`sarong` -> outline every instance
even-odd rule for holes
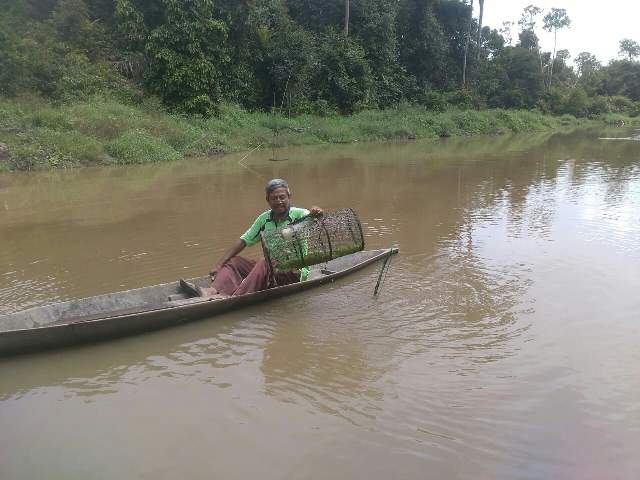
[[[257,261],[247,259],[239,256],[235,256],[230,259],[217,273],[212,283],[212,287],[220,293],[226,295],[234,296],[257,292],[271,287],[270,283],[268,267],[265,259],[261,259]],[[299,271],[290,270],[292,271],[275,272],[275,280],[278,286],[281,286],[298,282],[300,277]]]

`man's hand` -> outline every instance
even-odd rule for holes
[[[308,214],[312,217],[319,217],[323,215],[323,211],[320,207],[316,206],[312,206],[309,211],[310,213]]]

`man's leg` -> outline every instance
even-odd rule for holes
[[[211,289],[203,289],[203,293],[210,294],[220,293],[226,295],[232,295],[256,265],[255,261],[246,259],[242,257],[236,256],[228,261],[216,275],[212,283],[213,292]]]
[[[260,259],[255,265],[248,275],[233,293],[234,296],[257,292],[269,288],[269,273],[267,263],[265,259]],[[277,284],[280,286],[285,285],[299,281],[299,272],[291,271],[285,272],[278,272],[275,274]]]
[[[265,259],[260,259],[246,277],[241,282],[233,293],[233,296],[241,295],[249,293],[253,293],[268,288],[269,284],[267,263]]]

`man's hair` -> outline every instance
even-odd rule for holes
[[[281,188],[285,188],[288,194],[290,195],[290,191],[288,183],[283,179],[278,178],[270,180],[266,185],[265,190],[267,196],[273,191],[276,189]]]

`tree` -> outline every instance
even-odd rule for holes
[[[285,5],[291,18],[302,26],[307,30],[319,33],[324,32],[329,28],[343,28],[346,8],[345,0],[283,0]]]
[[[601,64],[594,54],[587,52],[582,52],[576,57],[575,62],[578,69],[578,74],[581,78],[587,76],[601,68]]]
[[[471,31],[473,20],[473,6],[474,0],[470,0],[469,15],[468,23],[467,32],[464,51],[464,55],[462,77],[462,86],[464,87],[466,84],[466,80],[467,62],[469,46],[470,43]]]
[[[522,30],[518,36],[518,43],[515,45],[518,47],[524,48],[531,51],[535,51],[540,57],[539,45],[539,41],[537,35],[531,30]],[[542,70],[541,63],[540,65],[540,70]]]
[[[95,58],[103,45],[104,36],[103,33],[103,25],[91,17],[90,5],[88,1],[82,0],[58,0],[55,8],[50,17],[49,21],[56,30],[58,37],[64,41],[69,43],[85,53],[89,53],[91,57]]]
[[[532,50],[518,46],[505,48],[488,66],[483,73],[483,92],[487,97],[488,106],[495,107],[520,108],[533,108],[540,99],[543,92],[542,74],[537,66],[538,62],[538,55]]]
[[[345,7],[344,28],[344,35],[348,37],[349,31],[349,27],[350,7],[350,2],[349,0],[345,0]]]
[[[6,19],[0,19],[0,49],[0,95],[12,95],[16,93],[18,79],[24,79],[23,66],[20,61],[18,52],[16,48],[17,39],[12,35],[9,25],[5,24]]]
[[[446,67],[448,50],[449,46],[441,24],[438,20],[435,10],[438,0],[402,0],[398,15],[399,60],[402,67],[414,76],[420,89],[436,87],[443,88],[447,83]]]
[[[562,104],[563,109],[562,113],[567,113],[579,117],[587,116],[588,110],[588,106],[589,102],[587,94],[582,88],[578,87],[571,90],[569,94]]]
[[[640,56],[640,44],[632,39],[624,38],[626,39],[621,40],[619,44],[619,54],[628,56],[628,60],[631,61],[639,56]]]
[[[51,17],[51,20],[59,35],[66,40],[74,40],[90,29],[89,10],[87,5],[84,0],[59,0]]]
[[[217,16],[229,26],[229,39],[227,43],[232,60],[222,81],[224,98],[241,104],[250,109],[286,108],[295,112],[307,109],[306,98],[311,88],[310,81],[318,62],[318,39],[316,34],[303,28],[291,19],[285,4],[280,0],[255,0],[249,1],[227,0],[217,0],[218,9]]]
[[[534,5],[529,5],[524,8],[520,19],[518,23],[522,30],[528,30],[534,33],[537,22],[538,16],[542,13],[542,9]]]
[[[591,96],[596,94],[601,89],[602,77],[601,71],[602,65],[594,55],[588,52],[580,52],[574,61],[577,68],[577,73],[576,84],[578,84]]]
[[[535,31],[538,18],[542,12],[542,9],[534,5],[531,4],[524,8],[519,21],[518,24],[521,28],[521,31],[519,35],[519,46],[536,52],[538,57],[538,62],[541,76],[540,77],[544,83],[543,74],[543,64],[542,55],[539,46],[539,41]]]
[[[624,95],[635,101],[640,101],[640,62],[631,62],[627,60],[615,60],[610,62],[608,66],[604,69],[604,86],[605,92],[609,95]]]
[[[483,20],[484,8],[484,0],[479,0],[479,6],[480,6],[478,22],[477,48],[477,52],[476,59],[479,63],[481,49],[482,31]]]
[[[344,114],[351,114],[366,106],[369,102],[372,86],[372,77],[369,65],[366,60],[364,50],[350,37],[339,34],[331,29],[320,41],[320,65],[314,80],[314,90],[319,96],[318,100],[323,100],[336,107]]]
[[[562,49],[557,52],[554,62],[554,75],[556,79],[556,83],[560,83],[566,86],[575,85],[576,79],[576,75],[572,66],[568,62],[570,55],[569,51],[565,49]]]
[[[396,104],[402,99],[410,96],[410,88],[406,71],[398,62],[398,52],[397,19],[399,6],[397,0],[356,0],[351,2],[351,5],[359,7],[352,9],[350,17],[350,35],[364,50],[374,78],[374,86],[371,101],[379,106],[384,107]]]
[[[553,31],[554,35],[554,42],[553,53],[550,60],[548,82],[547,89],[551,87],[553,76],[554,64],[556,59],[557,31],[560,29],[570,26],[571,22],[570,18],[569,18],[565,9],[552,8],[543,19],[544,23],[544,29],[549,32]]]
[[[29,17],[40,20],[44,20],[48,18],[52,12],[57,3],[57,0],[43,0],[15,1],[12,2],[17,6],[19,5]],[[3,7],[2,9],[3,13],[6,11]]]
[[[499,32],[502,36],[506,45],[511,46],[513,40],[512,35],[512,31],[514,24],[514,22],[510,21],[504,21],[502,24],[501,29],[500,27]]]
[[[498,55],[504,50],[505,46],[505,38],[495,29],[490,29],[489,27],[485,26],[482,31],[483,43],[482,41],[483,48],[481,49],[483,54],[489,59],[494,58]]]
[[[179,0],[162,0],[163,11],[156,27],[150,30],[145,46],[148,65],[145,74],[145,82],[149,90],[160,95],[167,105],[189,113],[208,114],[212,112],[221,98],[221,81],[228,56],[224,46],[227,34],[226,25],[214,17],[213,0],[193,0],[186,2]]]
[[[460,84],[461,73],[461,68],[463,61],[467,27],[466,14],[468,6],[459,1],[448,0],[436,2],[435,11],[436,19],[442,30],[443,36],[442,40],[443,44],[445,57],[443,60],[443,81],[440,88],[449,89],[458,88]],[[475,62],[477,56],[473,55],[469,58],[473,61],[474,65],[467,64],[468,79],[473,67],[478,65]]]

